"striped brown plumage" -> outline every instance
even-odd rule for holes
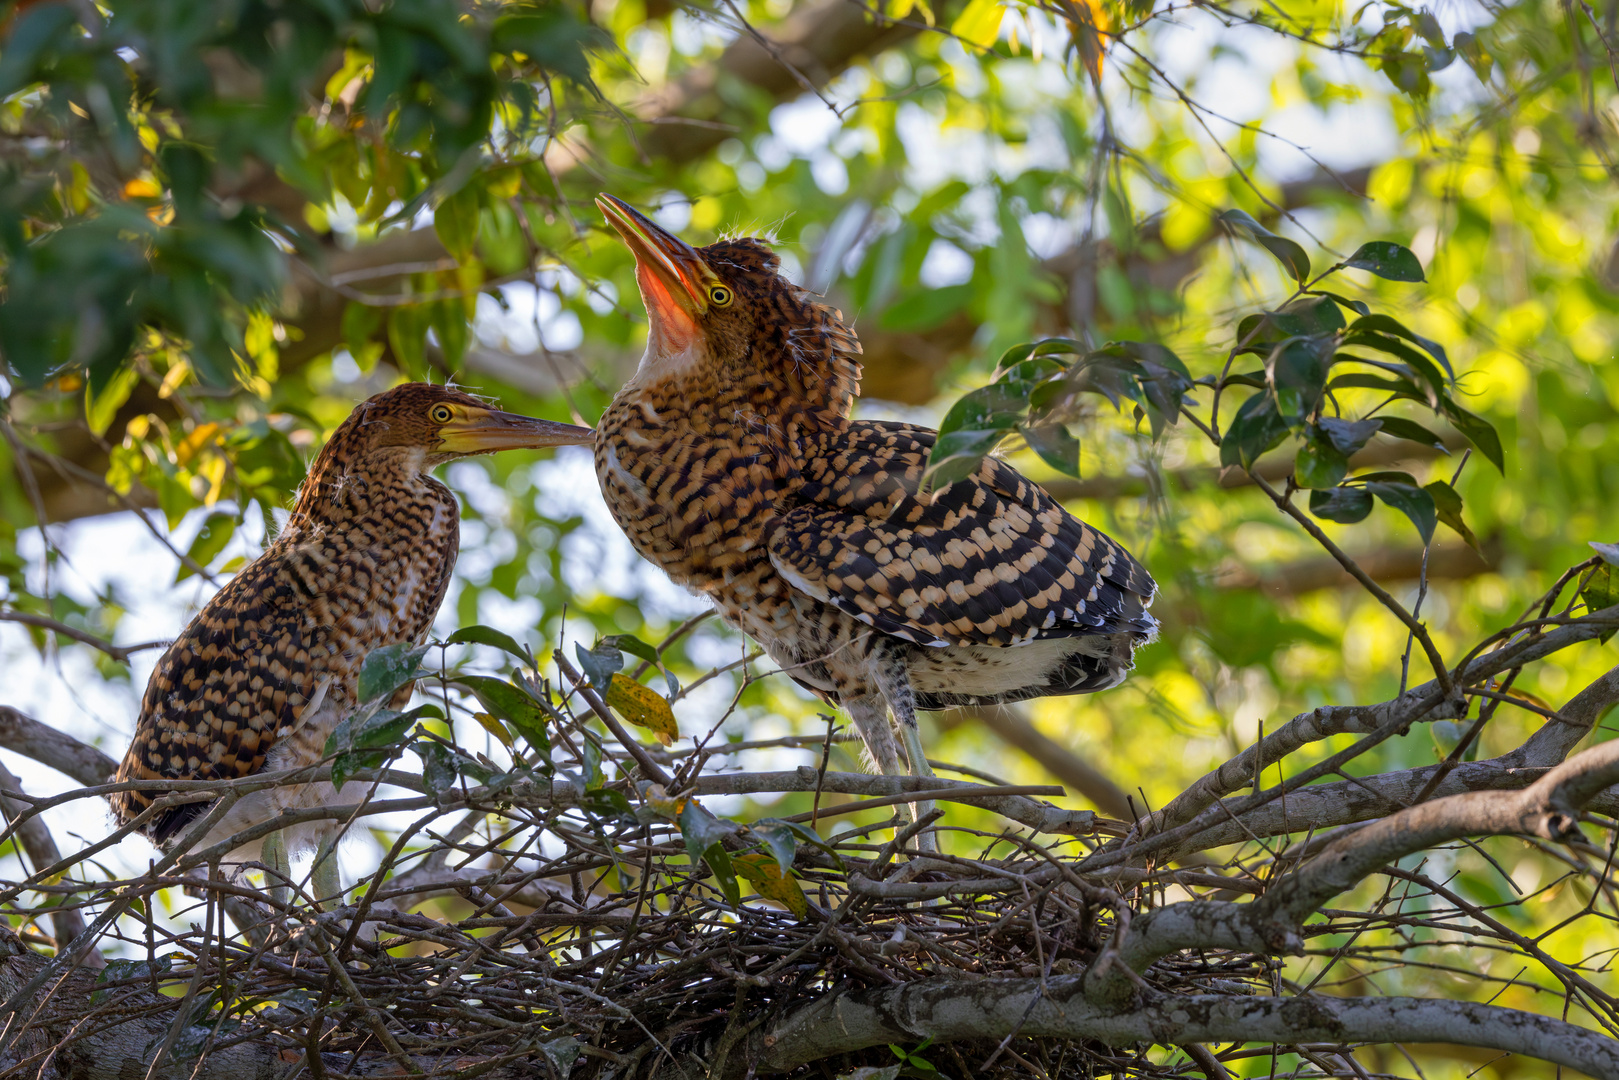
[[[423,641],[443,599],[458,552],[458,503],[449,489],[428,474],[434,466],[469,451],[449,433],[472,423],[487,441],[496,430],[513,446],[589,441],[589,431],[501,413],[457,389],[408,383],[366,400],[337,428],[312,465],[288,519],[267,549],[217,593],[159,659],[144,696],[135,736],[115,780],[226,780],[319,762],[331,729],[354,705],[359,668],[366,654],[385,644]],[[211,841],[292,805],[309,805],[329,792],[327,785],[305,785],[243,799],[210,834]],[[166,810],[145,823],[143,831],[157,843],[167,842],[207,807],[196,802]],[[110,797],[119,821],[133,821],[162,791],[126,791]]]
[[[604,196],[599,205],[638,257],[638,276],[652,322],[646,357],[598,424],[595,462],[606,501],[638,551],[680,583],[711,599],[725,620],[756,639],[793,678],[849,711],[880,768],[896,772],[899,756],[885,715],[892,706],[917,774],[927,772],[914,736],[914,710],[1105,690],[1125,678],[1135,648],[1153,637],[1157,623],[1147,611],[1156,587],[1149,574],[1119,544],[1073,516],[1005,462],[987,458],[972,476],[929,492],[919,484],[936,432],[913,425],[851,419],[860,375],[858,339],[836,311],[779,275],[777,257],[760,241],[745,238],[692,249],[619,201]]]

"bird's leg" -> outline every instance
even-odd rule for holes
[[[843,702],[857,731],[865,744],[872,762],[882,775],[905,776],[900,763],[899,749],[887,716],[887,705],[881,694],[871,693],[857,696],[843,696]]]
[[[898,645],[884,642],[877,647],[872,658],[872,671],[880,691],[897,722],[910,766],[910,775],[918,777],[934,777],[921,742],[915,710],[914,697],[903,652]],[[917,838],[918,847],[925,852],[937,851],[936,841],[930,829],[919,834]],[[912,804],[913,822],[932,812],[934,805],[930,800]]]
[[[283,832],[277,831],[265,836],[261,846],[261,860],[266,866],[266,882],[269,897],[277,909],[277,917],[291,901],[291,866]]]
[[[323,830],[315,855],[311,873],[311,892],[318,903],[341,903],[342,886],[340,869],[337,854],[338,831],[334,829]]]

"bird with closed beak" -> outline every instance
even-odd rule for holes
[[[749,635],[798,683],[847,710],[878,768],[891,775],[901,772],[891,710],[913,775],[932,776],[919,736],[915,711],[1105,690],[1120,683],[1133,665],[1133,650],[1155,637],[1157,622],[1147,611],[1157,586],[1125,548],[1067,512],[1041,488],[998,458],[988,458],[967,478],[928,491],[921,482],[937,432],[913,424],[851,419],[861,373],[859,340],[839,313],[780,274],[778,257],[760,239],[731,239],[695,249],[614,196],[602,195],[597,204],[632,253],[650,324],[645,357],[598,423],[594,461],[607,504],[637,550],[680,584],[711,600],[725,621]]]
[[[591,430],[504,412],[451,387],[409,382],[374,396],[356,407],[318,454],[276,539],[215,595],[160,658],[146,688],[133,741],[118,770],[115,781],[221,781],[318,764],[335,725],[355,707],[358,673],[366,655],[381,646],[424,641],[444,597],[459,550],[459,509],[455,494],[429,474],[436,466],[458,458],[510,449],[589,444]],[[290,851],[319,844],[312,886],[318,900],[337,893],[336,861],[329,849],[330,821],[270,834],[231,853],[243,862],[263,858],[273,877],[290,881]],[[255,792],[237,800],[192,848],[199,851],[284,812],[328,803],[333,789],[326,783],[302,783]],[[170,846],[211,804],[196,801],[148,812],[163,790],[122,790],[109,797],[119,823],[139,822],[139,830],[160,846]],[[401,706],[414,686],[407,683],[393,701]]]

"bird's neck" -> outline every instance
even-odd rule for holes
[[[288,523],[288,530],[302,526],[328,526],[350,520],[376,509],[386,511],[389,506],[447,494],[447,490],[426,473],[426,451],[416,447],[389,447],[368,452],[362,459],[358,454],[323,451],[311,468],[302,486]]]
[[[652,346],[620,396],[662,414],[690,415],[717,410],[729,414],[740,407],[758,415],[789,422],[801,418],[820,424],[846,422],[858,394],[861,373],[859,341],[837,318],[827,318],[803,325],[774,328],[760,337],[744,355],[722,361],[704,349],[699,353],[689,346],[678,355],[664,355]]]

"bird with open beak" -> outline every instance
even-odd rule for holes
[[[585,428],[504,412],[451,387],[409,383],[376,395],[356,407],[315,458],[288,519],[273,542],[216,594],[159,659],[146,690],[133,741],[115,777],[117,781],[225,780],[318,764],[333,728],[355,707],[358,673],[366,654],[384,645],[424,641],[445,594],[459,548],[459,506],[453,493],[429,474],[434,467],[457,458],[506,450],[589,444],[594,433]],[[196,846],[204,849],[284,812],[330,801],[331,785],[311,782],[256,792],[240,798]],[[210,804],[196,802],[163,808],[152,806],[163,790],[119,790],[108,798],[120,823],[135,823],[155,843],[168,847]],[[277,832],[264,840],[264,858],[276,876],[288,877],[288,849],[322,843],[314,884],[318,899],[337,892],[336,864],[326,849],[331,823],[321,821],[286,838]],[[232,858],[249,861],[260,857],[258,842],[237,849]],[[401,707],[413,689],[408,683],[392,702]]]
[[[920,483],[937,432],[910,424],[850,419],[860,379],[860,344],[839,313],[779,274],[779,258],[759,239],[733,239],[694,249],[617,198],[603,194],[597,205],[632,252],[651,327],[640,367],[601,417],[595,445],[596,468],[607,503],[638,551],[677,582],[710,599],[727,622],[754,638],[790,676],[825,699],[845,707],[881,771],[899,773],[899,748],[887,716],[892,710],[913,775],[932,775],[917,730],[916,711],[1103,690],[1120,683],[1132,666],[1134,649],[1154,636],[1153,579],[1119,544],[1069,514],[1042,489],[996,458],[986,459],[972,476],[928,492]]]

